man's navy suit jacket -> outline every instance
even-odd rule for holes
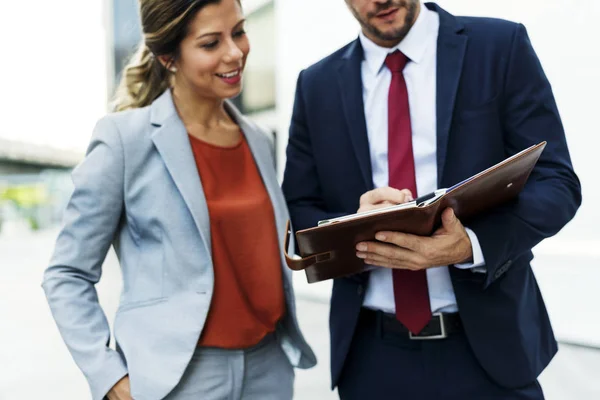
[[[580,182],[573,170],[562,124],[551,89],[523,25],[496,19],[452,16],[433,3],[426,6],[439,13],[440,21],[437,56],[437,167],[439,188],[449,187],[532,145],[544,141],[548,143],[518,200],[480,216],[466,224],[477,236],[483,252],[487,274],[450,267],[450,274],[465,332],[474,354],[485,371],[500,385],[511,388],[526,385],[534,381],[556,353],[557,347],[544,303],[530,265],[533,255],[531,249],[542,240],[555,234],[574,216],[581,202]],[[373,183],[362,95],[361,66],[363,53],[357,39],[299,74],[289,140],[283,186],[295,230],[313,227],[320,220],[356,212],[362,194],[374,188]],[[349,348],[364,296],[367,273],[334,280],[330,316],[332,385],[336,386]]]

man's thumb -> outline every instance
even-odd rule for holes
[[[455,223],[456,223],[457,219],[452,208],[448,208],[443,212],[442,217],[442,223],[445,228],[452,228]]]

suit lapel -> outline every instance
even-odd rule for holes
[[[151,137],[176,186],[188,207],[206,248],[207,254],[212,255],[209,214],[207,204],[186,128],[176,112],[169,89],[152,104],[151,122],[155,129]]]
[[[372,172],[369,149],[369,145],[364,111],[361,68],[363,53],[359,40],[357,38],[349,47],[343,57],[340,64],[338,78],[341,92],[342,104],[353,148],[358,161],[364,182],[366,186],[369,190],[373,188],[372,177]]]
[[[463,27],[455,17],[445,11],[435,4],[428,3],[427,7],[439,13],[440,23],[437,47],[437,71],[436,75],[437,83],[436,103],[437,123],[437,158],[438,186],[442,183],[447,151],[449,134],[452,120],[457,92],[462,70],[464,57],[467,44],[467,37],[461,34]]]

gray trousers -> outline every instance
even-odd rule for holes
[[[213,348],[197,348],[180,382],[164,400],[291,400],[293,396],[293,387],[295,374],[292,366],[273,335],[269,335],[257,345],[251,348],[242,350],[229,350]]]

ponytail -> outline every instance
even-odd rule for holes
[[[120,111],[148,106],[166,90],[169,86],[170,75],[168,71],[142,41],[137,51],[132,57],[127,66],[124,68],[122,77],[116,92],[114,103],[114,111]]]

